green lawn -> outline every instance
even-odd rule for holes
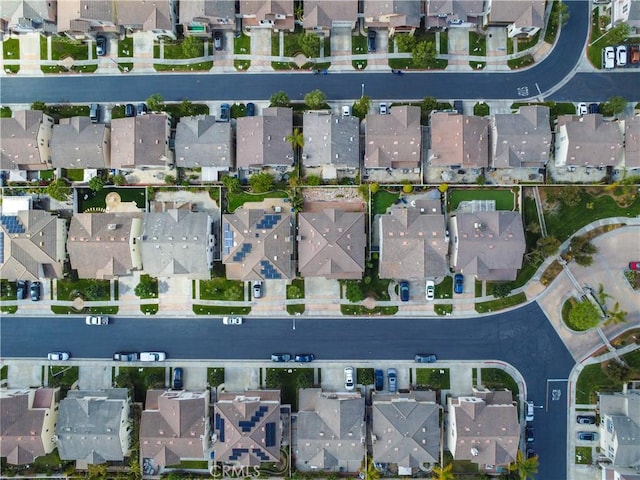
[[[441,282],[436,285],[435,292],[435,299],[443,299],[452,298],[453,290],[453,276],[445,276]]]
[[[269,192],[260,194],[254,194],[244,191],[238,194],[227,192],[228,203],[227,208],[228,212],[232,213],[246,202],[260,202],[266,198],[287,198],[287,192],[279,190]]]
[[[170,64],[154,64],[154,69],[157,71],[205,71],[210,70],[213,66],[213,61],[205,61],[203,62],[193,63],[188,65]]]
[[[287,299],[304,299],[305,296],[304,279],[300,278],[293,279],[291,284],[286,286],[286,295]],[[304,313],[305,309],[304,303],[298,304],[286,305],[287,312],[292,315]]]
[[[4,380],[8,378],[8,367],[9,366],[5,365],[1,367],[0,368],[0,380]]]
[[[211,305],[201,305],[193,304],[193,312],[199,315],[234,315],[232,314],[241,315],[248,315],[252,309],[249,307],[243,307],[239,306],[235,307],[215,306]]]
[[[174,465],[167,465],[166,469],[167,468],[184,469],[191,469],[208,470],[208,460],[184,460],[179,463]]]
[[[444,316],[453,312],[453,305],[449,304],[436,304],[434,307],[434,311],[437,315]]]
[[[78,181],[80,182],[84,180],[84,170],[82,169],[63,169],[64,175],[64,177],[71,181]]]
[[[361,305],[356,305],[342,304],[341,307],[341,313],[344,315],[375,315],[390,316],[395,315],[398,311],[398,307],[394,306],[380,307],[376,307],[372,309],[368,309]]]
[[[298,411],[298,388],[309,388],[313,386],[314,376],[314,368],[288,368],[268,368],[266,374],[266,388],[280,389],[281,393],[281,404],[291,404],[293,412]]]
[[[68,118],[76,116],[89,116],[89,106],[72,105],[64,104],[60,104],[58,105],[46,105],[43,111],[47,114],[53,117],[56,121],[62,118]]]
[[[61,388],[62,397],[66,396],[66,392],[71,389],[74,383],[78,381],[79,373],[79,367],[55,366],[48,366],[48,386],[53,388],[57,387]]]
[[[416,368],[416,384],[419,386],[426,386],[433,390],[450,389],[450,373],[448,368],[444,369],[438,368]]]
[[[144,402],[147,390],[157,388],[165,388],[165,371],[166,367],[147,367],[143,368],[133,367],[119,366],[118,376],[114,377],[114,381],[118,387],[124,388],[124,387],[132,389],[134,393],[134,401],[139,402]]]
[[[524,303],[526,300],[526,296],[524,292],[520,292],[520,293],[510,296],[503,298],[499,298],[491,301],[476,303],[475,308],[478,313],[485,313],[492,312]]]
[[[439,36],[440,38],[440,48],[439,53],[444,55],[448,53],[448,32],[444,31],[441,31]]]
[[[373,194],[372,204],[373,215],[384,214],[388,208],[392,205],[398,200],[400,196],[400,192],[391,192],[384,190],[380,190]]]
[[[367,54],[367,40],[366,36],[360,35],[352,36],[352,53],[356,55]],[[367,60],[355,60],[351,62],[353,66],[356,70],[361,70],[366,68],[368,63]]]
[[[11,38],[3,41],[3,55],[5,60],[19,60],[19,39],[15,38]]]
[[[591,465],[593,462],[592,455],[592,451],[593,451],[592,447],[581,446],[579,447],[575,447],[575,463],[580,464]]]
[[[202,57],[204,54],[204,43],[201,39],[194,37],[197,41],[197,47],[196,54],[192,56],[187,56],[182,46],[182,41],[170,42],[164,41],[164,59],[184,59]],[[156,44],[154,47],[154,58],[160,58],[160,44]]]
[[[68,279],[59,279],[57,282],[57,300],[64,301],[71,301],[80,294],[87,300],[100,301],[106,301],[110,300],[110,280],[79,279],[74,282]],[[96,296],[93,293],[101,293]]]
[[[126,188],[108,187],[96,192],[86,188],[78,188],[78,210],[84,213],[87,209],[94,208],[106,208],[105,197],[111,192],[117,192],[120,196],[122,202],[135,202],[137,207],[146,210],[146,192],[145,188]]]
[[[448,202],[448,211],[455,211],[461,201],[484,200],[495,200],[496,210],[504,210],[513,211],[515,208],[515,194],[511,190],[495,188],[487,189],[467,189],[454,187],[449,189]]]
[[[234,280],[229,280],[223,277],[220,277],[209,280],[200,280],[200,299],[205,300],[244,301],[244,284],[242,281]]]
[[[72,40],[66,37],[52,37],[51,43],[52,47],[52,60],[60,60],[67,57],[71,57],[76,60],[88,60],[88,44],[81,42]]]
[[[523,56],[515,59],[508,60],[507,62],[508,66],[512,69],[517,69],[525,67],[532,64],[536,62],[534,58],[531,54],[527,54]]]
[[[581,404],[596,404],[597,400],[597,396],[596,392],[608,392],[621,391],[622,387],[622,383],[616,382],[606,376],[600,364],[594,364],[592,365],[587,365],[580,374],[576,386],[576,403]]]
[[[517,397],[519,390],[517,383],[510,375],[501,369],[483,368],[481,371],[481,379],[483,385],[490,389],[501,389],[505,388],[511,391],[514,397]]]
[[[118,41],[118,57],[133,57],[133,37],[128,37]]]
[[[470,30],[469,35],[469,54],[475,56],[486,56],[486,36]],[[475,69],[484,68],[485,62],[470,61],[469,63],[471,67],[475,70]]]
[[[533,47],[537,44],[540,35],[540,31],[530,38],[524,37],[526,38],[517,38],[517,44],[518,52],[526,50]]]

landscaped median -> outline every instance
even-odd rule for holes
[[[621,356],[622,364],[615,359],[600,363],[593,364],[585,366],[581,372],[576,383],[576,404],[592,405],[597,403],[597,396],[598,392],[617,392],[622,390],[623,384],[633,380],[640,380],[640,350],[636,350]],[[640,330],[637,329],[629,333],[629,336],[636,337],[640,334]]]

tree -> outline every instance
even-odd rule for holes
[[[119,173],[114,175],[113,175],[111,179],[112,183],[117,186],[121,186],[126,184],[126,178],[124,174]]]
[[[629,313],[623,310],[620,310],[619,302],[616,302],[614,306],[613,310],[607,310],[606,312],[607,316],[607,320],[605,321],[604,325],[608,325],[622,323],[626,322],[626,318]]]
[[[322,183],[322,179],[319,176],[315,175],[309,175],[306,179],[306,184],[309,186],[318,186]]]
[[[296,158],[299,151],[304,145],[304,136],[300,129],[295,128],[292,134],[286,137],[287,142],[291,143]]]
[[[363,294],[358,281],[352,280],[348,280],[344,282],[346,286],[345,296],[349,302],[354,303],[359,302],[363,300]]]
[[[534,476],[538,471],[539,462],[537,454],[529,459],[522,451],[518,450],[516,457],[516,461],[508,467],[512,471],[516,471],[520,480],[526,480],[530,478],[534,478]]]
[[[363,461],[360,468],[360,472],[364,474],[364,480],[378,480],[380,477],[380,472],[376,469],[372,458],[368,457],[367,460],[366,468]]]
[[[90,283],[87,286],[84,290],[84,294],[85,294],[88,300],[97,300],[106,296],[110,293],[105,286],[105,284],[94,280]]]
[[[262,193],[270,191],[273,189],[274,179],[273,175],[265,172],[260,172],[253,175],[249,178],[249,183],[254,194],[255,193]]]
[[[224,296],[225,300],[230,301],[235,301],[240,298],[241,300],[243,297],[243,290],[240,285],[234,284],[225,289],[223,296]]]
[[[554,29],[558,26],[565,26],[568,21],[570,16],[568,6],[560,0],[556,0],[552,9],[550,17],[550,23],[549,28]]]
[[[317,89],[305,94],[304,101],[308,108],[314,110],[324,108],[326,105],[326,97],[324,93]]]
[[[197,57],[202,56],[203,49],[203,45],[202,41],[198,38],[194,36],[187,36],[183,41],[181,46],[183,55],[187,58],[193,58]]]
[[[270,100],[270,107],[288,107],[290,104],[290,99],[287,94],[283,91],[279,91],[271,95]]]
[[[621,362],[616,359],[611,359],[606,365],[604,369],[606,375],[611,379],[617,382],[624,383],[628,381],[632,378],[634,373],[632,369],[626,364]]]
[[[569,322],[572,329],[579,331],[583,331],[597,326],[601,318],[601,314],[595,306],[589,300],[584,300],[574,304],[569,314]]]
[[[183,99],[178,108],[180,117],[181,116],[191,116],[195,114],[194,104],[190,101],[187,99]],[[193,37],[189,37],[187,38],[191,38]]]
[[[222,183],[227,189],[230,193],[235,194],[239,193],[242,189],[240,181],[237,177],[228,175],[221,178]]]
[[[164,180],[165,180],[165,184],[170,185],[175,185],[177,184],[177,180],[176,176],[172,175],[165,175]]]
[[[560,241],[553,236],[546,236],[548,237],[543,237],[537,240],[536,248],[542,257],[546,258],[557,253],[559,249],[560,245]]]
[[[435,59],[437,53],[436,48],[434,42],[423,41],[416,44],[412,51],[412,56],[414,64],[417,68],[427,68],[430,62]]]
[[[70,193],[70,189],[66,182],[62,179],[58,178],[49,183],[45,190],[46,194],[52,198],[59,201],[65,201]]]
[[[537,221],[533,221],[528,224],[527,223],[526,229],[527,231],[533,234],[539,234],[541,233],[541,229],[540,225]]]
[[[573,257],[577,264],[583,266],[590,266],[593,262],[592,254],[597,253],[598,249],[583,236],[573,236],[570,241],[570,250]]]
[[[310,58],[319,57],[320,53],[320,47],[321,43],[320,38],[318,35],[311,33],[307,33],[299,39],[299,43],[300,47],[305,55]]]
[[[438,103],[436,98],[432,97],[424,97],[420,104],[421,112],[421,116],[424,122],[428,122],[428,120],[432,111],[437,109]]]
[[[498,298],[503,298],[509,296],[512,290],[512,284],[509,282],[500,282],[493,285],[491,293],[494,296]]]
[[[354,103],[353,108],[353,115],[357,117],[361,120],[365,118],[368,113],[371,106],[371,98],[367,96],[363,96]]]
[[[608,99],[608,101],[601,105],[601,111],[604,116],[614,116],[623,112],[626,107],[627,103],[628,103],[626,99],[620,96],[615,96]]]
[[[46,109],[46,105],[44,102],[40,101],[34,101],[31,105],[31,110],[36,110],[43,111]]]
[[[624,42],[631,32],[631,30],[628,24],[623,21],[612,28],[608,31],[606,37],[608,45],[616,45]]]
[[[107,478],[107,463],[101,464],[89,464],[87,469],[88,479],[91,480],[101,480]]]
[[[434,479],[441,480],[454,480],[455,477],[452,471],[453,465],[451,462],[443,467],[437,466],[433,467]]]
[[[571,207],[576,206],[580,203],[582,194],[581,188],[575,185],[568,185],[560,189],[559,196],[560,201],[566,206]]]
[[[146,99],[146,103],[148,107],[151,112],[155,112],[164,110],[164,100],[161,95],[156,93],[152,95]]]
[[[105,184],[104,180],[99,176],[94,176],[96,177],[91,178],[88,184],[89,187],[92,191],[97,192],[103,189]]]
[[[153,298],[157,297],[158,291],[158,284],[157,279],[145,274],[140,276],[140,281],[134,290],[135,295],[142,299],[147,298]]]
[[[404,52],[411,52],[416,44],[416,39],[413,35],[405,34],[398,34],[396,37],[396,42],[399,51]]]

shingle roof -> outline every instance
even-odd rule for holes
[[[357,117],[341,117],[325,111],[309,111],[303,115],[304,133],[303,164],[310,167],[315,166],[334,165],[338,168],[358,168],[360,159],[359,148],[359,121]]]
[[[168,139],[170,134],[170,127],[168,117],[164,114],[157,113],[125,118],[113,119],[111,126],[111,168],[132,168],[140,166],[166,166],[169,155]]]
[[[53,129],[53,118],[37,110],[20,110],[13,112],[12,118],[0,118],[0,168],[8,170],[40,170],[49,168],[49,149],[48,145]]]
[[[550,109],[545,106],[526,106],[520,108],[519,113],[515,114],[496,114],[491,118],[492,130],[492,155],[494,168],[521,167],[542,167],[548,162],[551,143],[551,130],[549,121]]]
[[[303,25],[305,29],[312,29],[316,27],[331,28],[335,22],[350,22],[354,24],[357,20],[358,11],[358,4],[357,0],[304,0],[304,10]]]
[[[76,116],[71,118],[61,119],[58,125],[54,125],[51,143],[51,153],[52,167],[57,168],[86,169],[86,168],[101,169],[108,168],[110,160],[110,129],[104,124],[96,124],[91,122],[89,118]]]
[[[458,213],[451,216],[451,235],[453,239],[451,258],[452,268],[466,275],[474,276],[480,280],[505,281],[515,280],[518,271],[521,267],[526,246],[521,215],[517,212],[505,211],[488,211],[490,212]]]
[[[426,3],[426,14],[425,22],[428,28],[437,26],[444,27],[448,27],[447,20],[461,20],[464,22],[475,22],[484,12],[484,0],[428,0]]]
[[[586,166],[616,166],[621,163],[623,154],[623,139],[620,123],[604,121],[601,114],[588,114],[583,116],[571,115],[565,115],[558,117],[555,150],[556,165],[561,166],[565,165]]]
[[[217,28],[226,28],[235,29],[235,0],[190,0],[185,2],[179,2],[179,18],[182,23],[187,23],[193,21],[202,21],[204,18],[209,23]]]
[[[417,0],[391,0],[384,2],[377,0],[364,0],[364,16],[367,27],[371,26],[412,27],[416,28],[420,27],[422,8],[422,3]]]
[[[603,453],[611,459],[615,465],[636,467],[640,465],[640,390],[627,390],[627,393],[599,394],[599,409],[602,420],[601,429],[601,446]]]
[[[422,138],[422,132],[420,122],[420,108],[412,106],[399,106],[390,108],[390,115],[370,114],[366,116],[365,147],[364,168],[415,168],[420,166]]]
[[[210,115],[203,115],[192,117],[182,117],[176,127],[175,142],[176,166],[189,168],[198,167],[222,167],[233,168],[232,132],[230,122],[216,122],[215,117]]]
[[[293,164],[293,154],[292,145],[287,141],[287,137],[291,135],[293,123],[292,108],[273,107],[264,109],[262,116],[246,117],[237,118],[236,126],[237,148],[237,168],[242,168]]]
[[[396,463],[400,466],[408,468],[418,467],[424,463],[437,463],[439,458],[440,442],[439,407],[436,401],[435,391],[414,391],[413,392],[394,395],[376,393],[373,398],[372,417],[372,433],[377,438],[373,445],[373,456],[376,462],[387,463]]]
[[[491,8],[489,18],[490,23],[513,24],[518,28],[527,27],[535,27],[542,28],[544,25],[544,20],[545,0],[494,0],[490,2]]]
[[[625,166],[627,169],[640,167],[640,116],[624,119],[625,129]]]
[[[243,17],[243,26],[249,27],[263,25],[263,22],[272,22],[275,28],[281,29],[294,30],[294,4],[293,0],[266,0],[262,1],[248,0],[242,0],[240,3],[240,13]]]
[[[431,116],[431,146],[429,160],[429,166],[453,166],[458,165],[462,167],[478,168],[487,167],[489,159],[489,123],[487,119],[480,117],[463,115],[447,112],[434,112]]]

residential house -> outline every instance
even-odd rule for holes
[[[640,474],[637,469],[628,467],[623,467],[608,465],[601,462],[599,465],[602,471],[601,480],[640,480]]]
[[[462,25],[469,26],[469,24],[473,24],[477,25],[481,24],[484,16],[484,0],[426,0],[425,25],[427,29],[445,29],[451,26]]]
[[[491,117],[491,155],[493,168],[544,168],[549,158],[551,144],[550,109],[546,106],[522,106],[517,114],[496,114]]]
[[[175,140],[175,154],[176,166],[184,168],[201,168],[201,176],[204,181],[218,181],[220,173],[230,171],[234,166],[234,151],[232,141],[232,130],[230,122],[216,122],[215,116],[207,115],[182,117],[176,127]]]
[[[447,446],[455,460],[467,460],[478,465],[482,471],[493,473],[501,466],[503,467],[515,461],[520,439],[520,426],[518,422],[518,412],[510,391],[491,391],[486,389],[474,388],[471,396],[447,397],[448,417],[446,424]]]
[[[468,213],[457,212],[449,219],[449,229],[452,240],[452,246],[450,260],[452,269],[457,272],[474,277],[479,280],[498,281],[512,281],[516,279],[518,271],[521,268],[526,247],[522,218],[519,212],[511,211],[475,211]]]
[[[326,180],[334,180],[346,176],[352,177],[356,175],[360,163],[359,118],[352,116],[337,116],[328,111],[309,111],[304,113],[303,120],[304,144],[302,158],[302,164],[307,169],[320,168],[322,178]]]
[[[242,19],[243,28],[251,29],[259,27],[264,28],[270,28],[275,31],[288,31],[293,32],[295,27],[294,8],[294,0],[267,0],[263,1],[247,0],[240,0],[240,15]]]
[[[55,449],[55,426],[58,414],[57,408],[59,388],[11,389],[1,388],[0,393],[0,457],[6,458],[7,463],[14,465],[32,464],[36,458],[49,454]]]
[[[485,118],[465,115],[449,112],[432,112],[431,117],[431,148],[429,153],[428,166],[434,168],[448,168],[454,170],[469,168],[476,169],[482,169],[488,167],[489,155],[489,121]]]
[[[358,16],[358,4],[357,0],[303,0],[303,6],[304,10],[303,23],[304,29],[311,32],[316,32],[321,31],[329,36],[333,27],[348,28],[352,30],[355,28]]]
[[[299,408],[296,422],[297,448],[295,458],[296,470],[306,472],[312,471],[335,472],[357,472],[365,455],[366,443],[364,418],[365,414],[365,399],[359,391],[347,392],[324,392],[319,388],[299,389]]]
[[[55,20],[56,16],[56,3],[46,0],[3,0],[0,4],[0,39],[2,33],[16,33],[16,34],[33,32],[54,33],[56,26]]]
[[[14,210],[11,206],[14,197],[4,197],[0,219],[0,277],[10,281],[23,280],[34,281],[44,278],[63,278],[63,264],[65,257],[66,224],[64,219],[43,210],[30,210],[30,198],[21,206]]]
[[[366,239],[365,230],[365,216],[363,212],[348,212],[333,208],[319,211],[300,213],[298,217],[298,268],[302,277],[320,276],[330,279],[361,279],[364,271]]]
[[[422,144],[422,131],[420,123],[420,108],[413,106],[398,106],[390,108],[390,115],[370,114],[366,115],[365,140],[366,144],[365,148],[364,165],[365,169],[415,169],[420,168]],[[373,2],[377,4],[383,4],[380,2]]]
[[[280,450],[283,432],[280,414],[280,390],[262,390],[248,391],[242,393],[223,392],[218,394],[218,399],[214,405],[214,418],[213,451],[216,461],[245,466],[256,466],[264,462],[280,462]]]
[[[81,390],[71,390],[67,393],[67,397],[60,402],[56,431],[59,455],[62,460],[75,460],[83,464],[99,464],[111,461],[122,461],[128,453],[130,444],[129,408],[130,400],[127,388],[114,388],[110,389],[85,391]]]
[[[388,33],[390,37],[397,33],[407,32],[413,34],[416,29],[420,28],[423,11],[422,1],[418,0],[391,0],[386,2],[382,2],[378,0],[364,0],[364,24],[366,28],[381,28],[388,29]]]
[[[446,230],[445,219],[441,209],[441,203],[439,198],[422,198],[412,201],[411,204],[395,206],[389,209],[388,213],[379,216],[379,249],[380,253],[379,274],[380,278],[418,280],[427,277],[432,278],[444,276],[448,273],[447,259],[449,242]]]
[[[619,122],[606,122],[600,114],[588,114],[583,116],[571,115],[563,115],[558,117],[555,144],[555,167],[565,167],[570,171],[576,167],[598,168],[615,167],[621,166],[623,159],[623,136]]]
[[[130,275],[132,271],[142,269],[142,255],[140,249],[140,238],[142,234],[143,225],[142,214],[138,213],[80,213],[73,216],[70,223],[67,245],[71,267],[77,271],[79,278],[114,279],[120,276]]]
[[[295,277],[293,258],[293,237],[294,233],[293,218],[288,212],[268,213],[261,209],[252,209],[240,208],[231,214],[224,214],[222,223],[223,229],[223,245],[222,260],[226,267],[226,275],[228,279],[243,280],[290,279]]]
[[[202,460],[207,459],[210,439],[209,402],[209,392],[150,390],[146,394],[144,410],[141,417],[140,432],[140,453],[143,461],[158,470],[168,465],[176,465],[185,460]]]
[[[608,458],[614,466],[639,468],[640,464],[640,415],[640,390],[629,389],[621,393],[599,393],[598,403],[600,418],[600,454]]]
[[[179,17],[183,27],[184,35],[205,36],[210,35],[213,30],[234,31],[236,28],[236,23],[235,0],[191,0],[179,2]]]
[[[485,17],[484,22],[484,26],[489,26],[505,25],[507,29],[507,33],[509,38],[520,36],[532,37],[544,27],[545,15],[545,0],[487,0]]]
[[[427,463],[432,464],[439,463],[440,453],[440,422],[439,417],[441,408],[436,401],[436,395],[434,391],[412,391],[408,393],[391,394],[374,392],[372,399],[372,431],[373,461],[379,463],[396,464],[400,475],[410,475]]]
[[[0,170],[9,171],[10,175],[9,180],[20,181],[29,180],[28,171],[46,170],[51,168],[50,142],[52,138],[54,122],[53,118],[38,110],[19,110],[13,112],[13,118],[0,118]]]
[[[637,0],[611,0],[611,22],[613,26],[624,22],[631,28],[632,34],[637,33],[640,28],[640,2]]]
[[[52,138],[50,143],[51,147],[51,160],[53,168],[82,169],[103,169],[109,167],[110,159],[110,129],[104,124],[92,123],[88,117],[76,117],[60,119],[59,124],[54,125]]]
[[[241,117],[236,120],[237,154],[236,152],[237,170],[248,170],[255,169],[260,170],[264,167],[280,168],[291,168],[294,162],[292,145],[286,139],[292,134],[293,124],[292,108],[272,107],[263,109],[263,116]],[[249,2],[257,4],[260,2]]]
[[[149,212],[144,215],[141,242],[142,263],[145,273],[155,277],[185,277],[195,279],[210,279],[213,264],[215,240],[213,218],[206,212],[197,212],[186,209],[170,209],[163,212]]]
[[[627,118],[623,120],[625,130],[624,153],[624,165],[627,170],[636,169],[640,168],[640,116],[634,116],[636,117]]]
[[[126,168],[157,167],[173,167],[173,153],[169,148],[169,139],[171,135],[171,119],[165,114],[152,113],[150,114],[124,118],[113,119],[111,123],[111,168],[118,169]]]
[[[81,39],[104,32],[123,34],[127,31],[140,31],[163,30],[174,33],[177,14],[177,2],[173,0],[158,0],[153,2],[146,0],[57,0],[57,31],[77,39]]]

